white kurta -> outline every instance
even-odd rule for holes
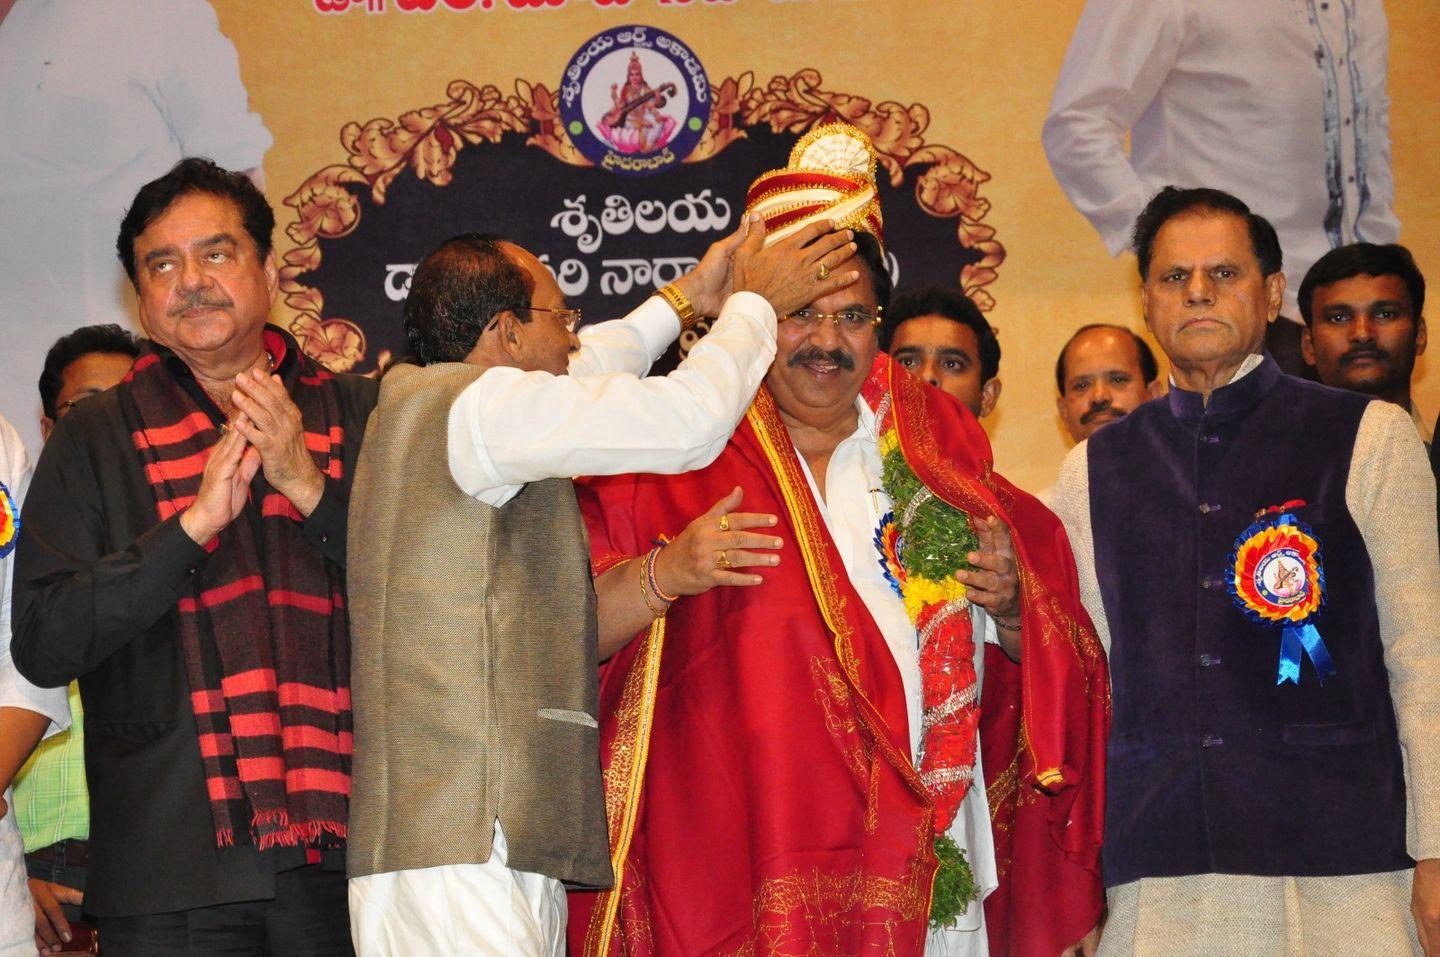
[[[582,347],[564,376],[506,368],[490,368],[458,396],[450,411],[447,439],[451,473],[462,491],[491,506],[502,507],[529,482],[550,478],[646,472],[676,474],[706,466],[719,455],[751,401],[775,355],[776,313],[762,297],[743,292],[730,296],[711,330],[668,377],[640,379],[681,331],[675,313],[663,301],[653,297],[626,317],[581,330]],[[409,957],[420,954],[463,954],[478,957],[564,957],[567,908],[563,885],[552,877],[508,869],[503,822],[496,818],[492,856],[484,863],[412,869],[349,880],[352,939],[361,957]]]
[[[907,700],[912,760],[919,760],[922,696],[918,636],[901,599],[885,575],[874,537],[882,519],[893,507],[882,487],[882,467],[874,414],[863,400],[857,400],[859,422],[856,431],[836,447],[826,467],[825,495],[821,497],[803,456],[799,459],[851,581],[883,635],[899,669]],[[982,901],[998,884],[993,839],[982,765],[977,742],[973,781],[948,833],[967,857],[980,894],[953,928],[928,932],[925,954],[929,957],[986,957],[988,953]],[[983,681],[984,643],[995,639],[994,624],[980,606],[971,606],[975,635],[986,639],[975,643],[976,680]]]
[[[1406,769],[1408,853],[1416,859],[1440,857],[1440,656],[1435,622],[1440,621],[1440,567],[1437,563],[1435,483],[1409,417],[1399,407],[1377,400],[1366,409],[1357,434],[1344,498],[1373,563],[1380,632]],[[1325,957],[1332,955],[1420,955],[1410,914],[1411,871],[1387,873],[1330,877],[1282,877],[1217,874],[1142,879],[1107,890],[1110,913],[1099,952],[1106,957],[1134,954],[1174,957]],[[1055,487],[1052,507],[1065,526],[1074,551],[1082,600],[1107,651],[1111,640],[1096,572],[1090,509],[1087,444],[1082,442],[1067,456]],[[1248,374],[1262,362],[1259,355],[1247,359],[1234,378]]]
[[[0,820],[0,957],[35,957],[33,910],[25,873],[22,842],[17,825],[8,781],[3,794],[8,809]],[[11,595],[14,552],[0,560],[0,706],[26,709],[49,717],[52,722],[46,735],[60,732],[70,725],[67,688],[46,689],[36,688],[17,673],[11,659]],[[19,436],[4,418],[0,418],[0,481],[19,509],[30,477],[31,467]]]

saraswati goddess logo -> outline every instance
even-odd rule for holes
[[[568,64],[559,95],[560,114],[566,132],[577,149],[597,167],[624,175],[645,176],[670,168],[687,157],[703,137],[711,114],[711,87],[702,64],[686,44],[665,31],[642,25],[629,25],[601,32],[582,45]]]

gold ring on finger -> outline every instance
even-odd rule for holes
[[[730,517],[728,513],[722,515],[719,520],[719,527],[721,532],[730,532]]]
[[[831,273],[827,265],[822,261],[819,266],[818,277],[819,281],[825,281]]]
[[[719,569],[728,569],[732,566],[726,550],[720,550],[716,560],[716,567]]]

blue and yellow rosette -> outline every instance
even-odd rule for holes
[[[1303,655],[1309,655],[1321,684],[1336,673],[1335,665],[1313,621],[1323,608],[1325,587],[1320,544],[1311,528],[1298,520],[1286,507],[1265,513],[1238,537],[1232,557],[1228,587],[1238,608],[1256,623],[1283,626],[1276,683],[1299,683]]]
[[[16,546],[20,527],[20,516],[14,497],[4,483],[0,481],[0,559],[9,556]]]
[[[903,539],[893,511],[886,512],[877,526],[873,540],[879,556],[879,564],[886,580],[897,596],[904,597],[903,584],[905,576],[902,557],[903,549]]]

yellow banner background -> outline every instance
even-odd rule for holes
[[[515,10],[500,0],[490,9],[404,13],[388,0],[383,14],[366,13],[363,4],[341,14],[320,14],[311,0],[213,0],[223,31],[236,43],[252,109],[260,113],[276,140],[265,161],[266,186],[282,228],[294,218],[281,201],[316,170],[347,159],[337,135],[345,122],[387,117],[446,100],[445,84],[457,78],[511,92],[517,77],[554,86],[579,43],[598,31],[627,23],[647,23],[672,32],[692,46],[713,79],[752,71],[759,83],[810,66],[822,72],[827,88],[928,107],[932,118],[926,139],[955,147],[993,177],[983,190],[994,206],[987,219],[1008,252],[991,291],[997,304],[988,317],[1000,330],[1004,391],[995,414],[984,421],[996,448],[998,468],[1027,489],[1049,485],[1069,444],[1054,408],[1053,366],[1058,349],[1078,325],[1100,321],[1141,326],[1133,256],[1112,261],[1088,223],[1070,205],[1051,174],[1040,144],[1040,130],[1065,49],[1083,0],[746,0],[663,5],[657,0],[633,0],[621,8],[571,0],[559,9]],[[1431,48],[1440,31],[1440,5],[1431,0],[1389,0],[1391,124],[1401,241],[1408,244],[1440,293],[1440,166],[1440,82]],[[1416,398],[1428,419],[1440,408],[1440,376],[1420,360]],[[291,242],[277,230],[279,252]]]

